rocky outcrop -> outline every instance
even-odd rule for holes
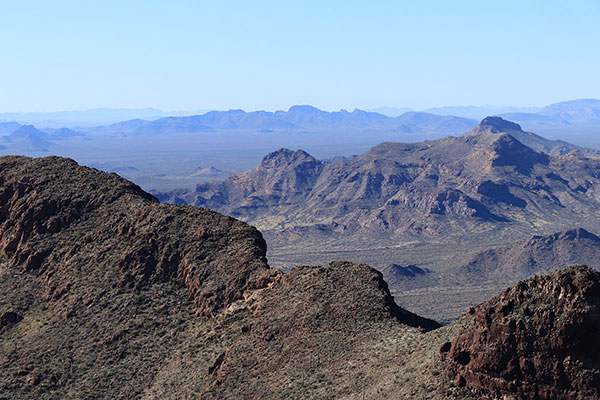
[[[600,397],[600,347],[597,337],[600,327],[600,273],[587,267],[571,266],[547,276],[535,277],[506,290],[499,296],[470,310],[465,323],[466,327],[453,341],[443,344],[440,351],[442,364],[449,373],[456,378],[458,385],[470,388],[483,398],[524,399],[596,399]]]

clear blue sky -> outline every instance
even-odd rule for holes
[[[540,105],[573,98],[600,97],[600,0],[541,1],[325,1],[126,1],[45,1],[9,0],[0,2],[0,111],[47,111],[101,107],[154,107],[166,110],[214,108],[283,109],[295,104],[311,104],[328,110],[392,106],[425,107],[463,104]]]

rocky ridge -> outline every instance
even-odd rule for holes
[[[510,245],[484,251],[473,256],[468,263],[451,271],[453,273],[466,279],[478,281],[482,279],[490,280],[508,276],[515,280],[527,278],[536,274],[549,273],[562,266],[572,264],[585,264],[595,268],[600,268],[600,238],[594,234],[582,228],[576,228],[543,236],[537,235]]]

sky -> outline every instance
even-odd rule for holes
[[[421,108],[449,105],[485,105],[539,106],[568,99],[600,97],[600,1],[596,0],[415,1],[259,1],[134,1],[52,1],[4,0],[0,2],[0,112],[79,110],[99,107],[128,108],[153,107],[165,110],[218,109],[272,110],[285,109],[294,104],[310,104],[326,110],[372,108],[383,106]]]

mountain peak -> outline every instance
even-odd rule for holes
[[[474,130],[480,132],[501,133],[513,131],[523,131],[520,125],[516,123],[509,121],[503,119],[503,118],[495,116],[488,116],[481,121],[479,125]]]
[[[288,113],[298,112],[299,113],[323,113],[325,112],[313,106],[309,105],[294,105],[289,108]]]
[[[17,129],[10,134],[10,137],[14,139],[17,138],[21,138],[25,137],[29,135],[33,135],[43,137],[47,136],[44,132],[40,131],[32,125],[22,125]]]
[[[277,150],[270,153],[263,157],[261,165],[272,164],[274,160],[284,160],[289,163],[302,159],[308,158],[313,159],[311,155],[304,151],[300,149],[295,151],[285,148],[281,148]]]

